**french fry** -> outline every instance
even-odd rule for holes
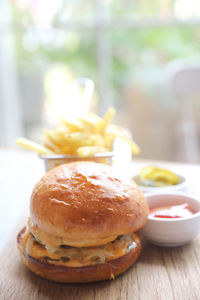
[[[62,146],[61,147],[66,145],[66,140],[64,135],[59,132],[55,130],[52,130],[44,129],[44,137],[45,135],[47,139],[51,140],[52,143],[58,146]]]
[[[57,154],[78,155],[82,157],[93,156],[95,153],[108,152],[112,151],[114,140],[118,137],[125,141],[130,147],[134,154],[139,154],[139,148],[135,142],[118,126],[110,124],[116,111],[112,108],[110,108],[103,118],[93,113],[89,113],[86,115],[73,120],[69,120],[65,118],[60,118],[61,125],[54,129],[44,129],[43,134],[43,146],[23,138],[18,139],[16,143],[24,148],[37,152],[40,154]]]
[[[61,150],[59,149],[61,148],[56,145],[49,139],[45,137],[43,139],[43,143],[45,147],[49,149],[53,154],[62,154]]]
[[[60,150],[61,154],[75,155],[76,154],[76,150],[74,153],[72,150],[69,146],[63,146],[65,147],[61,147]]]
[[[102,119],[101,118],[97,118],[95,115],[89,114],[91,115],[87,114],[89,115],[82,117],[78,119],[82,124],[85,128],[85,132],[86,131],[96,134],[94,133],[99,133],[99,129],[102,123]]]
[[[115,112],[114,108],[110,108],[107,112],[104,117],[101,125],[100,128],[101,133],[103,134],[111,121],[115,113]]]
[[[125,141],[129,145],[131,149],[134,154],[138,154],[140,151],[140,149],[136,143],[129,137],[119,129],[120,128],[114,125],[110,125],[107,129],[107,134],[108,134],[116,138],[116,137],[120,138]]]
[[[107,152],[108,151],[107,149],[103,147],[93,146],[84,146],[77,149],[77,154],[82,157],[90,157],[97,153]]]
[[[72,133],[78,131],[78,132],[80,131],[84,131],[84,126],[78,121],[80,120],[68,120],[62,117],[60,117],[60,120],[61,122],[65,127],[66,132]]]
[[[29,140],[25,138],[19,138],[16,140],[16,144],[28,150],[36,152],[39,154],[45,154],[43,155],[53,154],[52,151],[41,145]]]
[[[111,151],[113,146],[114,141],[116,137],[111,134],[106,134],[108,133],[104,134],[104,147],[108,149],[110,150],[108,151]]]

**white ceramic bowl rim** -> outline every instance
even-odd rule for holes
[[[176,196],[181,196],[178,198],[188,199],[188,200],[191,199],[195,201],[200,203],[200,200],[197,198],[193,196],[191,196],[185,193],[175,192],[171,193],[173,192],[155,193],[150,193],[152,192],[145,194],[145,197],[147,200],[148,203],[148,197],[158,197],[167,196],[171,197]],[[149,216],[148,217],[149,220],[152,220],[156,222],[182,222],[187,220],[196,218],[200,216],[200,209],[199,212],[197,212],[190,216],[182,218],[160,218]],[[174,204],[175,206],[176,202],[176,200]],[[188,201],[185,202],[189,204]]]

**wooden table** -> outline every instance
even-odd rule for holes
[[[152,245],[145,241],[144,242],[142,253],[137,262],[125,273],[112,281],[89,284],[57,284],[40,278],[33,274],[22,265],[19,258],[16,247],[16,234],[25,222],[24,216],[14,230],[0,257],[0,299],[3,300],[25,300],[29,299],[40,300],[48,299],[57,300],[65,299],[110,300],[124,300],[128,299],[155,300],[169,300],[174,299],[187,300],[200,299],[200,236],[188,244],[182,247],[172,248],[163,248]],[[0,163],[4,162],[3,165],[5,169],[0,172],[0,186],[4,193],[0,201],[1,216],[5,215],[1,228],[5,223],[4,219],[6,219],[7,224],[11,223],[14,227],[13,215],[15,222],[19,216],[19,206],[21,212],[28,203],[28,198],[34,184],[44,172],[40,161],[31,154],[22,155],[21,152],[4,152],[0,151]],[[200,170],[199,166],[161,162],[166,166],[188,177],[192,186],[192,193],[200,196],[200,186],[199,182],[200,174]],[[145,161],[135,161],[127,172],[136,173],[142,166],[153,162]],[[9,231],[1,231],[0,241],[5,241],[10,233],[11,225]],[[18,173],[17,183],[11,185],[15,177]],[[18,213],[16,214],[7,212],[15,211],[18,207]],[[6,177],[4,176],[7,171],[7,181],[1,179]],[[7,187],[13,188],[12,193]],[[2,214],[2,207],[5,209]],[[20,173],[18,169],[20,165]],[[8,164],[10,169],[7,168]]]

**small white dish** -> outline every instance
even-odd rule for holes
[[[144,237],[152,243],[156,245],[167,247],[174,247],[183,245],[187,243],[194,238],[200,233],[200,201],[196,198],[183,193],[165,193],[161,194],[151,194],[145,195],[150,209],[167,206],[176,205],[187,203],[194,214],[188,217],[171,219],[165,218],[160,218],[149,216],[147,223],[141,231]]]
[[[142,190],[145,195],[148,193],[155,193],[176,192],[181,192],[185,193],[189,191],[189,183],[186,178],[178,174],[179,180],[178,184],[168,186],[160,187],[153,187],[140,185],[139,179],[139,175],[136,176],[134,176],[133,179],[139,186],[141,190]]]

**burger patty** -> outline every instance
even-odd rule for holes
[[[103,246],[95,247],[88,247],[80,248],[65,245],[61,245],[58,247],[54,247],[47,245],[43,245],[39,243],[29,230],[30,229],[25,229],[22,238],[23,247],[25,251],[25,254],[31,257],[44,263],[72,267],[78,267],[87,266],[105,263],[118,258],[126,254],[134,248],[138,248],[138,241],[139,237],[138,233],[135,233],[126,235],[122,235],[113,241]]]

